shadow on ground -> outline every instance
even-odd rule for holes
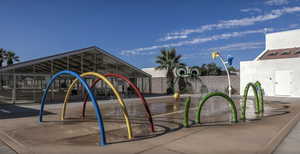
[[[39,114],[39,110],[30,108],[22,107],[16,105],[8,104],[1,104],[0,107],[0,119],[9,119],[22,118],[27,117],[38,116]],[[51,114],[53,113],[49,112],[46,112],[45,110],[44,115]]]

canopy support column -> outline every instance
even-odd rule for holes
[[[83,54],[84,53],[80,54],[80,59],[81,71],[80,69],[82,75],[83,72],[84,74],[84,65],[83,58]],[[81,99],[82,99],[84,95],[84,91],[85,91],[83,87],[81,90]],[[77,84],[78,88],[79,91],[79,86],[80,88],[79,84]]]
[[[55,84],[51,86],[51,103],[54,99],[54,88]],[[54,74],[54,67],[53,60],[51,60],[51,78]]]
[[[16,79],[15,68],[13,71],[13,82],[12,95],[12,104],[15,104],[16,102]]]
[[[33,75],[34,73],[33,80],[33,101],[35,104],[36,100],[36,92],[35,92],[37,87],[37,83],[35,73],[36,75],[35,65],[33,65]]]
[[[67,56],[67,70],[70,70],[70,67],[69,62],[70,64],[69,56]]]
[[[149,86],[148,84],[149,88],[148,86],[149,90],[149,94],[152,94],[152,78],[149,78]]]

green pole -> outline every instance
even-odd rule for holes
[[[184,112],[184,116],[183,123],[184,127],[187,127],[185,128],[189,127],[189,114],[191,99],[190,95],[188,98],[187,97],[184,103],[185,105]]]
[[[264,93],[263,95],[263,90],[261,86],[261,83],[258,81],[256,81],[255,84],[258,91],[259,99],[260,108],[260,112],[263,113],[264,111],[264,101],[263,97]]]

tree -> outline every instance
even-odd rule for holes
[[[201,77],[202,76],[207,76],[208,74],[208,72],[206,64],[202,64],[202,65],[199,70],[200,70]]]
[[[211,63],[206,65],[208,73],[208,75],[221,75],[222,73],[222,69],[215,64],[217,63]]]
[[[11,65],[15,63],[13,62],[17,62],[20,61],[19,58],[19,56],[16,56],[15,52],[11,51],[7,51],[6,55],[7,65]]]
[[[235,67],[231,66],[228,68],[228,70],[230,74],[235,74],[233,73],[238,71]]]
[[[167,79],[167,83],[168,87],[167,92],[169,94],[174,93],[174,81],[175,77],[173,71],[177,66],[184,65],[184,64],[180,62],[180,60],[182,56],[176,54],[176,49],[174,48],[170,49],[164,48],[160,50],[161,54],[162,55],[157,56],[156,59],[156,63],[160,65],[155,68],[157,70],[165,70],[167,71],[166,75]]]
[[[3,65],[3,63],[6,58],[6,50],[2,48],[0,48],[0,67],[4,66]]]

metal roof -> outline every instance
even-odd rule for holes
[[[115,71],[122,72],[128,76],[128,74],[139,76],[151,77],[151,75],[134,66],[111,54],[102,49],[95,46],[90,47],[76,50],[69,51],[62,53],[40,58],[22,62],[0,68],[0,72],[4,73],[6,72],[25,73],[33,73],[50,74],[52,69],[55,73],[56,72],[66,69],[68,69],[76,72],[80,72],[95,71],[95,70],[103,72],[113,72]],[[84,63],[81,66],[81,61]]]

